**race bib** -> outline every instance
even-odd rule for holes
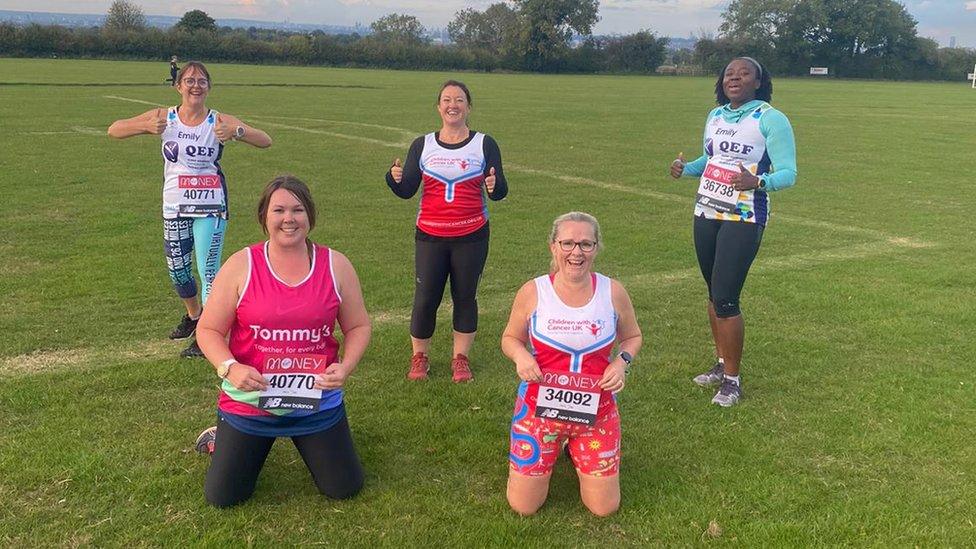
[[[536,417],[586,425],[591,425],[595,423],[599,406],[602,389],[598,386],[602,376],[589,375],[578,373],[543,370],[543,381],[539,382],[539,388],[535,413]]]
[[[710,159],[701,177],[696,199],[699,205],[710,208],[722,213],[735,213],[739,192],[733,188],[731,181],[733,177],[740,173],[739,164],[740,160],[732,157],[721,156]]]
[[[224,192],[219,175],[214,174],[206,174],[202,175],[178,175],[179,211],[180,215],[202,216],[222,213],[224,209]]]
[[[268,380],[268,389],[260,392],[258,407],[267,410],[275,409],[284,410],[306,410],[313,411],[318,409],[322,395],[322,390],[313,388],[316,376],[324,373],[328,365],[328,361],[326,355],[300,354],[274,354],[266,357],[263,367],[262,375]]]

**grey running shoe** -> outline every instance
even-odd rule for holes
[[[730,407],[736,404],[742,395],[742,391],[740,385],[728,379],[723,379],[722,383],[718,391],[712,399],[712,403],[717,404],[723,407]]]
[[[180,357],[185,358],[201,358],[205,356],[202,351],[198,345],[196,340],[194,339],[189,346],[180,353]]]
[[[177,340],[185,339],[190,337],[194,334],[198,321],[190,318],[190,317],[187,313],[181,320],[179,324],[172,331],[169,336],[170,339]]]
[[[724,364],[717,362],[711,369],[704,373],[698,375],[693,378],[693,380],[697,385],[705,387],[720,383],[724,378]]]
[[[195,449],[199,454],[209,455],[213,454],[215,445],[216,435],[216,426],[212,426],[201,432],[198,436],[195,443]]]

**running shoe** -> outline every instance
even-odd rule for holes
[[[205,356],[204,354],[198,345],[197,341],[194,339],[187,348],[183,350],[180,354],[180,358],[201,358]]]
[[[407,378],[414,381],[427,379],[429,370],[429,360],[426,354],[419,352],[412,355],[410,369],[407,375]]]
[[[730,407],[736,404],[742,395],[742,391],[740,385],[728,379],[723,379],[722,383],[718,391],[711,401],[713,403],[723,407]]]
[[[181,320],[177,327],[169,334],[169,338],[173,340],[180,340],[188,338],[194,334],[199,318],[195,320],[190,318],[190,317],[187,313]]]
[[[463,354],[458,354],[452,361],[451,366],[453,374],[452,379],[454,383],[464,383],[472,380],[473,378],[468,358]]]
[[[213,454],[215,445],[217,426],[211,426],[200,433],[196,439],[195,448],[196,451],[201,454],[209,455]]]
[[[705,387],[717,384],[723,381],[724,377],[724,366],[721,362],[717,362],[711,369],[704,373],[698,375],[693,378],[693,380],[697,385]]]

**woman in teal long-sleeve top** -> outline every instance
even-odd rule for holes
[[[757,61],[746,56],[732,60],[719,75],[715,87],[718,106],[708,114],[703,139],[704,155],[686,164],[681,153],[671,166],[672,178],[695,177],[699,179],[694,216],[694,242],[699,265],[709,291],[708,314],[718,360],[710,370],[695,377],[693,381],[702,386],[721,384],[711,402],[726,407],[736,404],[742,395],[739,371],[744,339],[744,323],[739,303],[741,291],[750,267],[758,251],[770,209],[770,193],[791,187],[795,182],[797,173],[794,135],[787,117],[771,106],[772,82],[768,71]]]

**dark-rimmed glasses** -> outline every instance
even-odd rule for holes
[[[576,241],[566,239],[557,242],[561,250],[565,252],[570,252],[578,246],[582,252],[587,253],[595,250],[597,243],[589,240]]]

